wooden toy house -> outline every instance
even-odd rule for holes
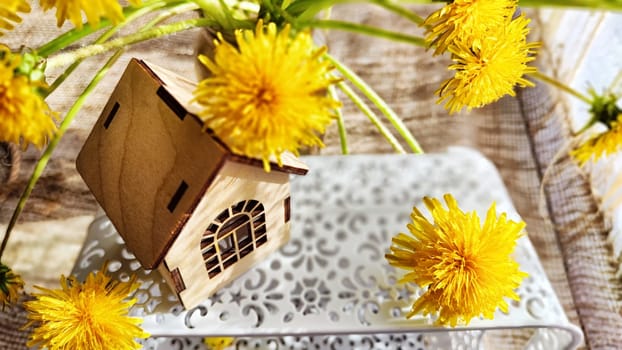
[[[134,59],[129,64],[78,156],[77,169],[130,250],[146,269],[158,269],[186,308],[195,306],[283,245],[289,238],[290,213],[289,174],[307,174],[307,167],[291,155],[283,155],[283,165],[271,164],[272,172],[265,172],[261,161],[234,154],[207,130],[196,116],[200,106],[190,103],[195,84],[162,68]]]

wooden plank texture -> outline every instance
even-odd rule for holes
[[[202,128],[195,118],[180,118],[179,113],[171,108],[172,101],[166,102],[158,94],[159,89],[165,88],[168,93],[178,87],[155,78],[146,65],[137,61],[132,61],[112,95],[109,103],[94,127],[77,159],[77,168],[93,193],[132,251],[146,268],[155,268],[168,247],[196,204],[206,185],[220,166],[226,151],[208,135],[202,132]],[[106,129],[105,125],[116,108],[116,114]]]
[[[168,272],[178,268],[187,288],[178,295],[187,309],[202,301],[256,264],[261,261],[288,241],[290,223],[286,221],[284,203],[289,194],[289,176],[285,173],[277,172],[265,173],[261,167],[250,166],[246,164],[227,161],[214,180],[164,259],[167,268],[160,266],[158,270]],[[264,205],[267,236],[267,242],[255,249],[243,258],[210,279],[200,248],[203,234],[219,213],[242,200],[255,199]],[[167,276],[168,284],[173,283],[171,277]]]

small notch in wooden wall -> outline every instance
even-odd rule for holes
[[[291,197],[288,196],[288,197],[284,199],[284,222],[286,223],[290,221],[291,213]]]
[[[117,102],[116,101],[112,109],[108,115],[103,125],[105,129],[108,129],[111,123],[117,114],[118,111],[120,107],[120,104]]]
[[[162,100],[177,116],[180,120],[184,120],[185,116],[187,113],[185,109],[167,90],[167,89],[162,86],[160,86],[157,91],[157,94]]]
[[[168,208],[169,212],[173,213],[188,188],[188,184],[184,181],[182,180],[179,186],[174,194],[171,199],[167,207]]]
[[[177,268],[172,271],[171,272],[171,278],[173,282],[175,289],[176,293],[178,294],[185,290],[186,286],[182,276],[181,275],[179,268]]]

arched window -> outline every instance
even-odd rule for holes
[[[214,277],[228,267],[231,266],[267,241],[264,206],[260,201],[250,199],[239,202],[221,212],[208,227],[203,235],[201,242],[202,255],[210,278]]]

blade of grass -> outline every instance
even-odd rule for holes
[[[111,56],[103,67],[98,71],[82,93],[70,108],[55,134],[47,146],[42,155],[36,164],[32,174],[20,198],[7,227],[0,250],[0,258],[4,251],[11,233],[19,218],[31,193],[43,172],[50,159],[52,154],[73,120],[78,113],[88,97],[103,78],[111,67],[117,60],[121,56],[122,50],[119,50]]]
[[[336,109],[335,112],[337,116],[337,123],[341,149],[342,154],[346,155],[349,154],[347,143],[347,136],[346,131],[343,114],[341,109]],[[330,85],[329,88],[329,93],[334,100],[339,100],[336,92],[334,86]]]
[[[199,18],[197,19],[184,20],[176,23],[162,25],[148,30],[139,32],[115,39],[109,41],[102,44],[94,44],[83,47],[71,52],[63,53],[48,59],[48,67],[52,67],[63,66],[71,63],[76,60],[104,53],[112,50],[117,49],[133,44],[161,37],[194,28],[208,26],[214,23],[212,19]]]
[[[377,27],[364,25],[356,23],[336,20],[310,20],[312,21],[298,22],[294,24],[299,28],[306,28],[304,27],[323,29],[340,30],[352,32],[364,35],[372,36],[394,41],[406,43],[422,47],[427,47],[427,45],[424,38],[387,30],[382,29]]]
[[[324,57],[329,60],[342,75],[362,92],[381,112],[391,123],[406,142],[414,153],[423,153],[423,150],[412,134],[408,129],[401,119],[379,95],[357,75],[347,67],[336,59],[328,54],[325,54]]]
[[[391,132],[382,122],[366,103],[348,86],[343,82],[336,84],[350,99],[369,119],[383,136],[395,150],[396,152],[401,153],[406,153],[405,151],[399,142]]]

